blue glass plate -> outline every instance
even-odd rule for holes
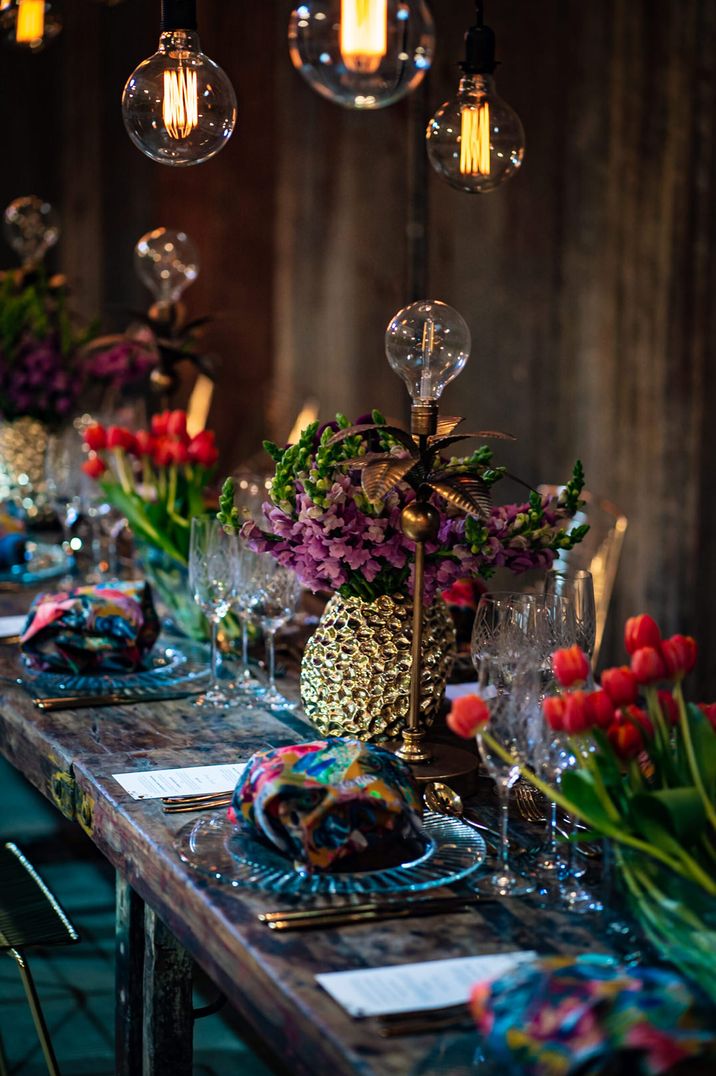
[[[147,658],[147,668],[138,672],[79,675],[71,673],[41,672],[27,668],[21,680],[24,687],[34,695],[52,698],[68,695],[104,695],[149,696],[161,692],[195,688],[198,692],[204,685],[200,682],[208,678],[208,653],[201,645],[183,641],[179,646],[156,647]]]
[[[298,896],[387,894],[405,891],[419,891],[456,882],[474,873],[485,862],[486,846],[480,835],[461,821],[430,812],[425,813],[423,819],[426,840],[422,852],[410,861],[386,869],[346,873],[335,872],[311,874],[295,866],[292,861],[255,838],[249,831],[235,828],[222,810],[185,826],[177,834],[175,846],[181,859],[196,871],[214,880],[234,887],[250,886],[281,894]]]
[[[29,541],[26,545],[26,560],[22,563],[0,572],[0,582],[14,582],[26,585],[32,585],[56,578],[67,572],[69,565],[69,559],[60,545]]]

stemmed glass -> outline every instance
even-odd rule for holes
[[[73,586],[76,562],[72,552],[72,529],[79,516],[82,501],[83,473],[81,468],[84,458],[82,442],[77,430],[72,427],[49,438],[45,457],[45,477],[48,495],[62,528],[63,536],[63,547],[68,558],[68,572],[60,582],[59,586],[67,588]]]
[[[228,613],[236,597],[237,583],[237,565],[236,538],[227,534],[215,518],[196,518],[191,519],[189,566],[189,583],[195,601],[210,622],[211,630],[211,677],[209,689],[194,701],[194,705],[214,709],[226,709],[235,702],[222,688],[218,673],[218,652],[217,637],[219,624]]]
[[[253,619],[253,605],[257,587],[256,578],[259,573],[260,555],[252,551],[240,537],[236,543],[236,571],[237,581],[236,594],[232,610],[240,621],[242,632],[242,660],[237,687],[240,692],[255,695],[264,692],[263,684],[252,674],[249,662],[249,629]]]
[[[544,598],[554,595],[567,598],[571,602],[575,623],[575,641],[591,660],[594,650],[596,638],[596,611],[594,587],[592,573],[585,569],[572,572],[559,569],[551,569],[546,573],[544,585]]]
[[[478,691],[490,708],[489,732],[492,737],[517,758],[524,757],[532,724],[531,716],[538,705],[540,674],[539,653],[533,649],[537,600],[533,595],[507,592],[484,596],[479,602],[472,634],[471,651],[478,677]],[[483,761],[498,789],[501,811],[501,840],[499,864],[494,874],[477,888],[507,897],[525,894],[534,890],[534,884],[514,871],[509,862],[508,817],[510,791],[519,777],[519,763],[508,764],[492,750],[485,737],[478,735],[478,743]]]
[[[258,555],[253,577],[254,588],[250,603],[251,612],[261,625],[265,635],[268,672],[268,686],[261,699],[263,705],[278,709],[293,708],[294,704],[278,691],[275,680],[275,637],[277,630],[287,622],[295,612],[301,593],[301,585],[296,575],[292,570],[282,566],[268,554]]]
[[[510,791],[520,776],[519,761],[525,757],[531,711],[538,705],[539,677],[535,655],[528,649],[523,649],[517,658],[509,663],[509,673],[505,675],[505,667],[498,657],[483,657],[478,666],[479,690],[487,702],[490,710],[489,732],[491,737],[513,756],[514,762],[508,763],[492,749],[486,738],[478,733],[477,739],[482,759],[497,788],[500,802],[500,850],[497,868],[491,876],[478,884],[479,891],[506,897],[526,895],[536,888],[532,880],[514,870],[509,862],[510,848],[508,832]]]

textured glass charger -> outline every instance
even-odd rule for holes
[[[61,576],[68,570],[68,558],[61,546],[39,542],[28,542],[26,547],[27,551],[27,559],[22,563],[15,565],[8,569],[0,571],[0,582],[13,582],[29,585],[35,584]]]
[[[340,894],[348,895],[389,894],[404,891],[418,891],[459,881],[475,872],[485,860],[486,847],[481,837],[458,820],[428,812],[422,818],[427,842],[413,860],[388,868],[358,872],[318,872],[311,874],[296,867],[293,862],[255,837],[248,830],[236,829],[222,811],[188,824],[178,833],[175,845],[181,859],[197,871],[217,881],[236,887],[243,885],[258,887],[275,893],[309,896]]]
[[[80,675],[72,673],[42,672],[27,668],[22,677],[24,686],[38,696],[59,697],[66,695],[123,695],[135,697],[152,696],[158,693],[200,689],[207,676],[206,649],[183,640],[180,649],[173,646],[157,647],[147,656],[144,669],[137,672],[110,672]]]

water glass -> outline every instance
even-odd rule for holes
[[[280,709],[293,708],[294,704],[278,691],[275,679],[275,636],[278,629],[288,622],[295,612],[301,595],[301,585],[295,573],[290,569],[282,566],[268,554],[260,554],[253,575],[254,588],[250,604],[251,613],[260,624],[265,634],[268,674],[268,687],[261,700],[263,705]]]
[[[45,457],[45,479],[49,500],[58,517],[63,533],[63,547],[68,557],[68,574],[60,582],[60,587],[71,587],[74,583],[75,560],[72,554],[72,529],[79,516],[82,504],[83,473],[81,468],[85,458],[81,437],[73,426],[60,433],[51,436],[48,441]]]
[[[220,622],[228,614],[236,597],[237,583],[237,565],[236,538],[226,534],[222,526],[213,518],[196,517],[191,520],[189,564],[189,583],[195,601],[209,621],[211,629],[211,679],[209,689],[195,700],[194,705],[214,709],[222,709],[231,706],[233,702],[231,696],[224,691],[219,680],[217,635]]]
[[[560,569],[552,569],[546,573],[544,585],[544,598],[554,595],[569,599],[573,612],[575,624],[575,641],[591,660],[594,652],[596,637],[596,611],[594,587],[592,573],[585,569],[571,571]]]

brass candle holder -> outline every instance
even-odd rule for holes
[[[367,424],[340,431],[332,440],[340,440],[356,432],[377,429],[394,437],[407,451],[406,455],[376,454],[350,461],[361,469],[362,488],[369,500],[380,501],[399,481],[407,482],[415,491],[415,500],[402,510],[401,523],[404,534],[415,543],[410,691],[408,721],[396,754],[410,764],[417,781],[448,781],[457,791],[468,791],[478,767],[477,755],[448,743],[429,742],[420,721],[420,701],[426,544],[437,540],[441,515],[429,501],[435,494],[463,513],[485,518],[492,509],[488,487],[479,474],[451,471],[442,459],[440,451],[465,438],[510,437],[492,430],[466,434],[455,432],[462,418],[440,417],[438,400],[445,386],[462,371],[470,353],[470,332],[459,312],[439,301],[421,301],[401,310],[389,324],[386,334],[386,351],[390,365],[404,379],[412,398],[410,432],[395,426]]]

